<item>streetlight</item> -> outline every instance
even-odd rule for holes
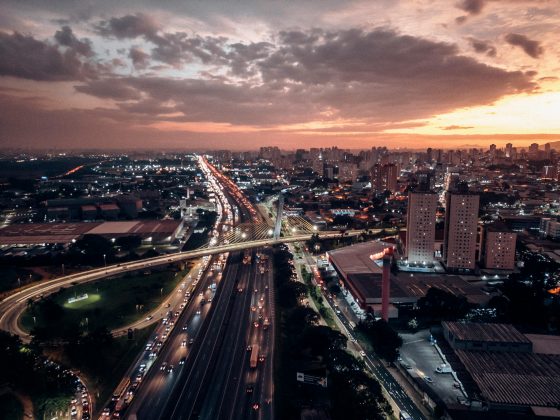
[[[103,254],[104,264],[105,268],[107,266],[106,259],[106,254]]]

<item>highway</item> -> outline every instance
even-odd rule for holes
[[[227,271],[237,266],[237,283],[234,278],[226,277],[222,298],[215,307],[215,313],[205,334],[200,340],[199,355],[191,357],[193,364],[191,370],[170,400],[172,402],[161,418],[186,419],[273,419],[272,407],[273,389],[272,362],[274,329],[272,300],[273,296],[272,279],[269,260],[262,250],[258,259],[253,251],[250,262],[243,264],[232,256]],[[250,368],[249,359],[253,347],[258,348],[259,360],[256,368]],[[225,292],[230,293],[228,299]]]
[[[26,308],[29,299],[34,300],[57,291],[61,288],[89,282],[137,270],[143,270],[150,267],[181,262],[190,259],[268,246],[284,243],[298,242],[310,240],[312,233],[285,237],[256,240],[231,244],[212,246],[184,252],[179,252],[132,262],[98,268],[38,283],[12,294],[0,302],[0,329],[4,330],[17,335],[25,342],[30,342],[30,336],[20,328],[18,321],[22,313]],[[321,238],[337,238],[342,234],[338,231],[317,232]],[[345,236],[355,236],[361,234],[361,230],[345,232]]]

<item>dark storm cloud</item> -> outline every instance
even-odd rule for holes
[[[462,10],[472,15],[475,15],[480,14],[485,5],[486,1],[484,0],[462,0],[455,6]]]
[[[544,50],[541,46],[539,41],[529,39],[529,38],[522,34],[510,33],[505,36],[505,41],[511,45],[521,47],[526,54],[533,58],[539,58],[539,56],[543,54]]]
[[[89,82],[88,84],[75,86],[75,89],[79,92],[84,93],[101,98],[109,98],[120,101],[125,100],[140,99],[140,92],[137,90],[125,84],[117,83],[111,79],[106,79],[102,80],[97,80]]]
[[[142,69],[146,68],[149,64],[150,60],[150,55],[141,50],[140,48],[132,47],[129,51],[129,57],[132,61],[133,66],[137,69]]]
[[[323,119],[326,111],[330,118],[356,118],[374,122],[424,118],[461,107],[491,103],[505,95],[535,89],[530,75],[489,66],[460,55],[457,46],[399,34],[389,30],[378,29],[369,32],[358,30],[324,31],[316,29],[308,31],[288,31],[279,33],[274,44],[230,44],[223,38],[181,38],[180,44],[189,46],[180,52],[205,63],[221,63],[237,78],[187,79],[182,80],[146,77],[115,78],[106,82],[115,87],[113,98],[120,102],[123,98],[121,92],[132,89],[138,92],[141,99],[118,104],[123,111],[143,114],[148,119],[165,114],[178,115],[166,121],[207,121],[236,124],[268,125],[296,123]],[[106,98],[112,91],[109,87],[98,95],[91,82],[80,87],[81,91]]]
[[[96,72],[96,66],[81,60],[83,53],[70,46],[63,53],[55,46],[26,35],[15,32],[11,34],[0,31],[0,75],[11,76],[28,79],[49,81],[80,80],[90,77],[94,77]],[[62,41],[68,41],[61,33]]]
[[[72,30],[69,26],[63,26],[60,30],[56,32],[54,37],[58,44],[72,49],[76,51],[77,53],[86,57],[90,57],[94,55],[92,48],[91,43],[88,39],[84,39],[80,40],[75,36]]]
[[[492,45],[492,43],[488,41],[480,40],[470,37],[469,40],[470,44],[474,50],[478,53],[485,54],[491,57],[495,57],[497,52],[496,48]]]
[[[133,15],[124,15],[126,16],[112,18],[98,23],[95,28],[98,33],[106,37],[111,37],[119,39],[131,39],[142,36],[149,38],[153,37],[159,29],[159,25],[156,20],[149,16],[142,13],[138,13]]]

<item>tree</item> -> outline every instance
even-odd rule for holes
[[[398,352],[398,348],[402,345],[402,339],[395,330],[392,329],[387,322],[381,319],[376,321],[373,316],[369,315],[365,320],[360,322],[357,326],[358,330],[364,333],[369,339],[377,354],[390,362],[395,361]]]
[[[139,236],[133,235],[129,235],[131,236],[126,236],[117,238],[116,241],[116,245],[120,246],[121,247],[125,250],[132,250],[139,247],[141,244],[141,239]]]

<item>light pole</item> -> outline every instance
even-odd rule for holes
[[[104,264],[105,268],[107,266],[106,259],[106,254],[103,254]]]

